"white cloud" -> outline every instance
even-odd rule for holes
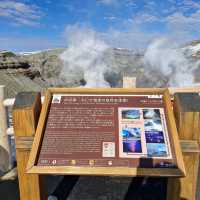
[[[111,27],[103,32],[98,32],[97,34],[112,46],[124,48],[135,49],[145,48],[153,39],[160,37],[168,37],[173,39],[179,43],[183,43],[195,38],[194,33],[199,33],[200,21],[200,3],[197,3],[191,0],[183,0],[177,8],[177,1],[173,0],[168,0],[171,4],[167,7],[158,11],[157,5],[156,5],[153,0],[147,2],[148,6],[136,13],[135,12],[131,18],[124,19],[120,18],[113,13],[109,13],[101,18],[112,21],[116,20],[119,21],[118,28]],[[37,26],[43,14],[37,6],[17,2],[13,0],[0,0],[0,17],[4,17],[12,19],[12,23],[33,26]],[[50,41],[37,38],[24,40],[16,38],[11,38],[12,43],[7,40],[3,42],[3,47],[10,50],[14,45],[18,49],[31,49],[31,45],[35,49],[56,47],[57,46],[61,46],[60,42],[56,41]],[[98,0],[98,2],[109,6],[122,4],[127,5],[129,4],[135,6],[136,4],[136,0],[126,0],[122,1],[116,0]],[[149,30],[148,28],[150,23],[158,23],[157,28]],[[194,9],[193,12],[184,13],[186,9]],[[165,28],[163,32],[159,31],[159,25]],[[67,32],[73,29],[68,27]],[[69,8],[70,9],[76,9],[74,8]],[[8,42],[8,45],[5,43]]]
[[[133,23],[140,24],[149,23],[157,21],[160,21],[161,19],[155,15],[154,15],[147,13],[139,13],[139,14],[135,16],[132,20]]]
[[[200,2],[198,3],[191,0],[185,0],[181,1],[171,0],[162,1],[158,2],[154,0],[149,0],[144,3],[144,7],[136,9],[132,16],[128,16],[125,20],[117,15],[118,14],[113,13],[109,13],[102,18],[105,20],[109,20],[112,22],[116,20],[118,21],[117,29],[111,23],[109,29],[98,33],[102,38],[112,46],[117,47],[135,49],[145,48],[151,41],[159,37],[165,37],[169,38],[178,43],[184,43],[195,38],[195,33],[199,33],[200,21]],[[134,8],[138,7],[139,0],[125,0],[121,1],[117,0],[97,0],[99,4],[103,4],[108,6],[117,5],[121,7],[126,6],[133,6]],[[185,13],[186,10],[190,10],[194,11]]]
[[[105,16],[104,19],[107,20],[114,21],[118,19],[116,16]]]
[[[132,0],[126,0],[126,5],[125,3],[126,7],[138,8],[137,7],[137,2],[136,2]]]
[[[158,37],[160,37],[160,34],[158,33],[149,33],[141,31],[138,26],[137,28],[136,26],[131,28],[130,28],[125,31],[115,30],[117,29],[111,29],[106,32],[101,34],[101,36],[110,46],[124,48],[136,50],[140,50],[145,48],[152,40]]]
[[[158,8],[153,1],[148,1],[144,9],[133,15],[132,18],[127,19],[123,22],[126,24],[126,33],[119,33],[122,31],[118,31],[118,35],[123,35],[127,34],[128,38],[132,36],[140,38],[139,39],[135,39],[136,43],[142,42],[144,44],[155,37],[166,37],[170,38],[179,43],[183,43],[193,39],[199,35],[200,35],[199,26],[200,28],[200,2],[198,3],[191,0],[185,0],[177,5],[177,1],[169,0],[171,4],[165,9],[158,12]],[[157,28],[148,29],[152,23],[157,23]],[[130,38],[130,42],[134,40]],[[193,10],[190,13],[189,10]],[[160,5],[158,6],[162,6],[165,4]],[[160,26],[161,32],[159,29]]]
[[[100,1],[100,3],[108,6],[112,5],[116,5],[119,1],[120,0],[98,0],[99,3]]]
[[[191,0],[183,0],[182,5],[181,7],[183,11],[186,11],[190,9],[200,9],[200,2],[195,2]]]
[[[37,26],[41,23],[39,21],[43,14],[40,9],[40,8],[34,5],[29,5],[18,1],[8,0],[4,0],[0,2],[0,17],[3,17],[8,19],[11,20],[12,24],[18,25]]]
[[[189,16],[185,16],[184,14],[180,12],[176,12],[171,15],[167,17],[166,18],[165,20],[169,27],[170,26],[172,28],[186,30],[190,31],[195,30],[199,30],[200,22],[200,10],[194,13]]]

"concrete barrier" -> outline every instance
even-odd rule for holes
[[[2,173],[2,174],[8,171],[11,167],[10,151],[9,142],[7,134],[7,118],[6,111],[5,107],[3,103],[4,99],[4,94],[5,86],[0,86],[0,173]]]

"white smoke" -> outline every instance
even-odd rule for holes
[[[177,87],[182,86],[189,86],[193,84],[194,82],[194,72],[197,67],[198,67],[199,63],[192,60],[188,58],[185,54],[183,49],[179,48],[178,47],[178,46],[168,39],[163,38],[157,40],[148,46],[144,56],[144,61],[145,67],[147,71],[152,70],[160,71],[162,75],[169,78],[168,86],[175,86]]]
[[[109,69],[104,60],[104,55],[106,51],[109,47],[103,40],[101,40],[96,32],[88,28],[75,26],[66,28],[66,33],[68,41],[68,46],[67,50],[62,53],[60,57],[64,64],[62,74],[67,74],[71,70],[76,70],[76,72],[83,72],[86,83],[85,87],[109,87],[109,83],[104,80],[104,73],[108,71]]]
[[[187,55],[185,49],[177,45],[172,41],[165,38],[157,39],[147,47],[143,57],[134,56],[134,54],[129,54],[127,58],[126,55],[125,50],[121,50],[121,55],[117,56],[113,54],[108,56],[108,50],[111,49],[107,43],[102,39],[100,34],[89,28],[85,27],[81,27],[78,25],[73,25],[66,28],[65,34],[67,38],[68,48],[59,56],[63,62],[63,67],[61,75],[69,79],[70,74],[74,73],[77,81],[81,79],[82,76],[86,83],[85,87],[110,87],[110,84],[105,79],[105,74],[111,74],[111,76],[106,78],[111,84],[114,79],[113,76],[120,76],[124,73],[135,76],[139,75],[140,80],[136,81],[143,86],[147,87],[151,86],[156,87],[170,86],[179,87],[189,86],[193,84],[195,78],[194,74],[200,63],[191,58],[191,55]],[[145,76],[138,74],[136,69],[140,68]]]

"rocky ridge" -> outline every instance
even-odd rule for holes
[[[61,48],[59,49],[53,49],[49,50],[30,53],[19,54],[15,54],[11,52],[6,51],[0,52],[0,84],[6,84],[5,81],[3,83],[1,76],[8,76],[10,81],[12,81],[8,84],[10,88],[14,84],[17,92],[31,84],[33,90],[55,86],[64,87],[76,87],[85,84],[84,76],[84,72],[79,69],[67,70],[65,68],[65,74],[63,77],[63,64],[59,57],[60,54],[66,50]],[[169,77],[161,75],[159,71],[155,70],[148,70],[148,73],[146,73],[146,69],[143,62],[143,53],[139,53],[125,49],[119,49],[115,48],[113,49],[108,49],[105,53],[103,57],[104,61],[108,67],[108,69],[104,75],[105,80],[109,82],[112,87],[121,87],[122,83],[122,79],[123,75],[133,76],[137,77],[137,87],[163,87],[167,85]],[[193,41],[192,43],[188,44],[182,48],[185,53],[193,60],[200,60],[200,41]],[[195,79],[198,83],[200,80],[200,67],[197,68],[195,74]],[[24,77],[24,87],[20,87],[18,91],[17,88],[22,77]],[[11,97],[15,95],[13,92],[8,92],[8,97]],[[18,83],[16,86],[16,82]]]

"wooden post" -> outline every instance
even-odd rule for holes
[[[179,87],[172,87],[168,88],[170,93],[170,95],[174,95],[176,93],[200,93],[200,86],[193,86],[189,87],[181,87],[183,88]]]
[[[200,97],[198,93],[176,93],[174,100],[174,112],[177,126],[182,145],[182,149],[186,149],[183,152],[186,171],[186,177],[178,179],[169,179],[168,184],[168,200],[196,200],[197,188],[198,169],[199,163],[199,153],[200,131]],[[185,145],[183,144],[185,140]]]
[[[136,86],[136,77],[130,77],[124,76],[123,79],[123,88],[135,88]]]
[[[41,97],[40,93],[24,92],[17,95],[13,109],[13,121],[15,137],[16,147],[16,152],[17,164],[18,174],[20,193],[20,200],[37,200],[46,199],[46,197],[42,190],[42,185],[41,176],[34,174],[35,175],[26,174],[26,168],[27,162],[29,158],[29,154],[31,149],[32,143],[35,133],[38,120],[41,109]]]
[[[10,158],[10,151],[8,139],[7,132],[7,121],[6,112],[5,108],[3,104],[4,98],[5,86],[0,86],[0,171],[2,172],[6,172],[10,169],[11,165]]]

